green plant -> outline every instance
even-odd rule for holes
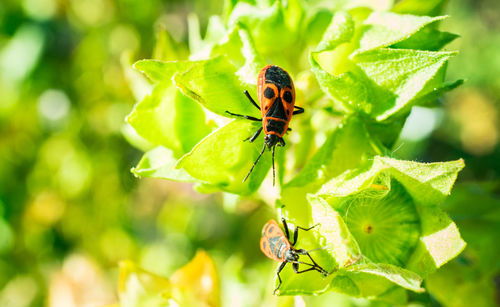
[[[331,7],[323,7],[307,1],[264,1],[226,1],[225,14],[210,18],[205,37],[201,38],[195,15],[189,18],[189,55],[165,32],[161,32],[154,59],[137,61],[133,66],[154,82],[150,93],[136,105],[127,120],[135,132],[127,134],[130,141],[147,152],[132,172],[136,175],[193,183],[196,190],[202,193],[222,192],[266,199],[273,198],[261,186],[270,169],[270,156],[264,155],[247,181],[242,181],[262,147],[263,137],[252,143],[242,141],[258,128],[258,124],[230,118],[227,112],[260,116],[242,93],[246,89],[256,98],[256,74],[267,62],[282,66],[294,77],[297,93],[296,104],[307,108],[304,116],[292,118],[288,147],[277,149],[278,180],[280,191],[276,206],[283,207],[286,218],[299,225],[321,224],[301,241],[301,248],[311,249],[325,246],[323,250],[316,252],[315,259],[332,274],[324,278],[313,272],[296,276],[289,267],[282,272],[281,295],[316,294],[332,291],[399,304],[407,300],[407,290],[422,293],[421,280],[459,254],[465,246],[457,227],[439,206],[451,191],[458,173],[464,166],[463,160],[427,164],[395,159],[391,151],[413,106],[435,107],[437,98],[463,81],[445,82],[447,61],[457,53],[439,50],[457,36],[437,29],[439,22],[447,17],[438,16],[443,1],[428,1],[434,5],[420,6],[413,0],[400,1],[394,8],[381,2],[341,1]]]

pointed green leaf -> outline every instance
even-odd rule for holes
[[[408,262],[407,268],[417,273],[421,276],[425,277],[447,262],[454,258],[463,251],[466,245],[465,241],[461,237],[457,227],[449,217],[440,208],[432,206],[417,206],[421,220],[422,235],[418,244],[412,256]]]
[[[339,110],[343,113],[350,113],[360,108],[362,108],[363,104],[367,98],[365,88],[368,86],[364,84],[365,80],[358,77],[355,73],[348,71],[339,75],[333,75],[322,68],[315,57],[315,53],[311,52],[309,56],[309,60],[312,72],[314,73],[322,90],[334,100],[335,108]]]
[[[258,109],[250,103],[244,94],[244,90],[249,90],[250,93],[254,93],[255,87],[250,87],[240,82],[236,74],[237,70],[228,60],[226,57],[220,56],[215,58],[203,61],[195,62],[190,69],[183,73],[174,75],[174,83],[184,94],[196,100],[206,108],[211,111],[222,116],[233,117],[225,112],[227,111],[237,114],[260,117],[260,113]],[[255,99],[256,95],[252,95]]]
[[[408,111],[411,105],[410,102],[424,89],[426,85],[456,53],[452,52],[434,52],[411,50],[385,49],[379,49],[359,54],[354,57],[354,61],[361,67],[366,74],[375,84],[371,86],[368,90],[377,89],[371,93],[369,103],[371,108],[370,113],[376,116],[377,120],[381,121],[398,112]]]
[[[416,49],[434,51],[438,51],[446,45],[454,40],[460,36],[447,32],[441,32],[431,28],[432,27],[425,27],[407,39],[391,45],[391,48],[404,49]]]
[[[165,83],[159,83],[154,88],[151,94],[135,105],[133,110],[127,118],[128,123],[135,129],[138,134],[153,144],[158,145],[162,145],[173,150],[177,157],[187,152],[211,130],[205,122],[205,114],[199,105],[195,102],[181,94],[173,85],[168,85]]]
[[[453,82],[446,82],[430,91],[424,94],[419,95],[414,101],[414,105],[427,106],[431,107],[435,105],[436,100],[440,98],[444,94],[449,91],[450,91],[463,84],[465,80],[457,80]]]
[[[245,25],[238,23],[233,28],[219,44],[214,46],[211,53],[211,56],[227,55],[228,59],[235,67],[240,67],[236,73],[240,79],[244,83],[256,85],[258,73],[266,64],[263,58],[257,50],[254,41]]]
[[[146,74],[149,78],[155,82],[164,82],[166,83],[171,82],[173,75],[177,72],[183,72],[189,68],[192,64],[197,62],[185,61],[176,61],[166,62],[158,60],[147,59],[145,60],[140,60],[133,64],[134,68]]]
[[[338,46],[343,43],[349,42],[352,38],[354,34],[354,22],[349,14],[344,12],[339,12],[334,15],[332,20],[328,27],[324,33],[321,41],[316,48],[316,52],[318,52],[335,49]]]
[[[148,177],[165,179],[184,182],[196,182],[198,181],[182,169],[174,169],[177,162],[172,151],[162,146],[158,146],[147,152],[144,155],[136,167],[132,169],[132,173],[137,176],[142,177]]]
[[[377,177],[383,177],[391,176],[400,182],[411,196],[416,203],[420,205],[435,205],[439,204],[448,196],[460,170],[464,167],[464,163],[461,159],[456,161],[431,163],[421,163],[410,161],[397,160],[391,158],[376,156],[368,170],[347,172],[331,180],[322,186],[317,195],[325,195],[339,197],[350,195],[362,189],[367,188],[372,184],[379,184],[376,181]],[[385,175],[379,175],[382,171]]]
[[[450,193],[459,171],[465,166],[463,159],[449,162],[423,163],[419,163],[411,161],[402,161],[390,158],[382,157],[378,157],[385,167],[391,168],[391,173],[397,180],[403,184],[408,192],[416,202],[423,205],[436,204],[440,204]]]
[[[378,48],[386,47],[406,39],[425,27],[435,22],[448,18],[445,16],[434,17],[422,16],[402,15],[389,12],[373,12],[363,23],[362,35],[360,36],[359,47],[355,54],[357,54]]]
[[[384,278],[388,280],[397,285],[409,290],[416,292],[422,292],[425,290],[419,286],[422,284],[422,278],[415,273],[410,271],[393,265],[380,263],[368,263],[366,264],[354,265],[347,268],[346,267],[345,271],[358,275],[357,274],[361,273],[379,276]],[[357,286],[366,289],[366,285],[364,286],[359,285]],[[377,282],[375,278],[371,283],[373,284]],[[347,276],[352,275],[348,273]]]
[[[176,168],[182,168],[193,177],[197,179],[218,187],[220,189],[231,193],[247,195],[252,193],[260,186],[270,167],[270,157],[269,153],[264,153],[245,183],[242,182],[263,148],[263,138],[259,138],[253,143],[244,140],[250,137],[259,127],[261,123],[256,123],[245,120],[235,120],[213,132],[205,138],[192,149],[192,151],[182,157],[177,164]]]
[[[158,60],[165,61],[170,61],[185,60],[188,56],[188,51],[185,44],[176,41],[172,36],[166,28],[162,28],[158,30],[157,37],[157,41],[153,53],[153,58]]]
[[[252,35],[255,39],[256,46],[264,55],[271,54],[280,54],[294,43],[297,39],[297,34],[293,32],[293,29],[287,26],[286,11],[281,0],[277,0],[272,5],[265,7],[251,5],[245,2],[239,2],[233,10],[229,19],[229,24],[233,25],[237,23],[242,23],[251,31]]]

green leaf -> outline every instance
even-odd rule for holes
[[[462,252],[466,245],[465,241],[461,237],[457,227],[449,217],[440,208],[432,206],[417,206],[421,220],[422,235],[418,244],[412,256],[408,262],[407,268],[415,272],[421,276],[425,277],[447,262],[455,257]]]
[[[446,45],[454,40],[460,36],[447,32],[441,32],[434,29],[430,27],[425,27],[407,39],[391,45],[391,48],[404,49],[416,49],[434,51],[438,51]]]
[[[347,172],[331,180],[322,186],[317,195],[332,196],[338,197],[347,196],[369,187],[372,184],[379,184],[376,177],[386,178],[390,176],[394,178],[400,182],[418,205],[438,205],[449,195],[459,171],[465,166],[463,160],[459,160],[448,162],[426,163],[421,163],[410,161],[405,161],[384,157],[376,156],[368,170]]]
[[[221,55],[226,55],[231,63],[236,67],[240,67],[236,73],[244,83],[256,85],[258,73],[266,64],[262,56],[257,51],[254,41],[245,25],[239,23],[234,26],[231,32],[229,32],[220,44],[214,46],[210,55],[213,57]]]
[[[345,269],[347,272],[351,272],[355,274],[363,273],[382,277],[406,289],[416,292],[422,292],[425,290],[419,286],[422,282],[422,278],[416,274],[412,272],[393,265],[387,264],[368,263],[366,264],[354,265]],[[377,282],[374,278],[371,283],[373,284]],[[345,274],[348,276],[351,274]]]
[[[174,168],[177,162],[172,151],[162,146],[158,146],[147,152],[144,155],[136,167],[132,169],[132,173],[137,176],[142,177],[148,177],[165,179],[184,182],[196,182],[198,181],[182,169],[176,169]]]
[[[363,107],[363,104],[366,100],[366,89],[369,85],[364,84],[366,79],[359,78],[354,72],[350,71],[345,72],[339,75],[332,75],[321,67],[315,57],[315,53],[311,52],[309,58],[312,72],[314,73],[322,90],[334,100],[335,108],[339,110],[343,113],[351,113]]]
[[[370,120],[365,122],[365,126],[370,135],[377,140],[382,143],[385,148],[392,149],[398,139],[403,128],[409,113],[403,114],[401,116],[397,116],[391,117],[384,121],[379,122]],[[431,99],[439,97],[439,93],[443,93],[444,91],[441,92],[435,91],[436,96],[428,96],[422,97],[423,101],[431,101]]]
[[[427,164],[408,161],[401,161],[384,157],[375,157],[371,166],[367,169],[347,172],[327,182],[317,194],[327,200],[336,210],[340,210],[346,216],[349,211],[349,219],[355,218],[357,213],[351,206],[355,203],[348,198],[360,199],[362,203],[369,204],[368,199],[364,200],[361,198],[367,196],[372,199],[378,195],[386,193],[392,194],[395,184],[391,182],[391,178],[395,179],[412,198],[419,218],[421,235],[414,247],[412,243],[406,244],[409,252],[414,249],[405,267],[421,276],[425,276],[456,256],[464,249],[465,243],[461,238],[456,226],[438,206],[450,192],[458,173],[464,166],[462,160],[448,162]],[[368,251],[363,250],[364,245],[358,235],[357,239],[363,254],[367,255]],[[363,214],[367,215],[366,220],[377,216],[364,209]],[[397,198],[389,203],[400,204],[405,202]],[[356,236],[352,225],[348,223],[352,233]],[[400,214],[393,214],[395,218]]]
[[[281,195],[283,201],[291,212],[300,216],[306,207],[307,202],[305,195],[311,192],[316,192],[324,182],[335,176],[336,176],[349,169],[358,167],[364,163],[368,158],[380,153],[380,149],[372,141],[360,119],[353,117],[348,117],[341,123],[337,129],[328,135],[326,140],[320,148],[297,175],[283,187]]]
[[[292,53],[283,53],[283,51],[293,47],[298,42],[300,25],[302,21],[303,9],[293,1],[289,1],[285,2],[278,0],[271,5],[259,5],[255,6],[245,2],[239,2],[233,10],[229,18],[228,24],[232,26],[236,24],[242,24],[251,31],[251,35],[255,40],[256,49],[260,52],[267,58],[272,57],[273,64],[289,68],[297,63],[290,60]]]
[[[339,174],[348,169],[355,168],[362,164],[364,160],[367,156],[374,155],[380,151],[375,144],[373,144],[362,122],[357,117],[347,117],[339,126],[339,127],[330,134],[314,156],[309,161],[297,176],[287,183],[284,188],[299,187],[303,187],[311,184],[318,187],[327,180]]]
[[[135,129],[137,133],[148,141],[155,145],[162,145],[173,150],[175,155],[179,156],[187,152],[211,130],[205,122],[205,115],[201,107],[195,102],[181,94],[174,86],[163,83],[159,83],[154,88],[151,95],[145,97],[142,101],[137,104],[127,118],[128,123]]]
[[[328,50],[332,50],[339,46],[340,44],[348,42],[351,40],[354,34],[354,22],[349,14],[344,12],[337,12],[333,17],[328,27],[324,33],[322,39],[316,48],[316,52],[319,52]]]
[[[422,205],[441,204],[450,193],[459,171],[464,168],[464,161],[461,159],[455,161],[430,163],[419,163],[411,161],[402,161],[390,158],[377,157],[383,164],[385,168],[390,168],[392,174],[396,179],[402,183],[408,192],[417,203]]]
[[[153,53],[153,58],[158,60],[165,61],[172,61],[183,60],[187,58],[189,54],[185,44],[176,41],[171,35],[167,29],[162,28],[158,30],[157,35],[157,41]]]
[[[346,294],[354,297],[374,299],[379,300],[398,305],[403,305],[407,303],[407,297],[402,289],[407,289],[416,292],[422,292],[423,290],[420,286],[422,279],[416,274],[410,271],[394,266],[386,264],[367,263],[365,264],[353,265],[334,274],[329,290]]]
[[[177,72],[183,72],[196,62],[186,61],[176,61],[166,62],[158,60],[147,59],[145,60],[140,60],[133,64],[134,68],[146,74],[149,78],[155,82],[170,82],[173,76]]]
[[[196,100],[206,108],[211,111],[222,116],[231,117],[226,111],[238,114],[259,117],[261,112],[250,103],[244,94],[245,90],[255,93],[255,87],[246,85],[239,81],[236,75],[237,71],[235,67],[230,63],[226,57],[220,56],[215,58],[203,61],[194,62],[190,69],[183,73],[174,75],[174,83],[184,94]],[[256,97],[256,95],[251,96]]]
[[[446,82],[439,86],[434,88],[430,91],[424,94],[419,95],[415,100],[413,104],[423,106],[431,106],[429,107],[435,106],[436,100],[440,98],[443,94],[456,88],[464,83],[464,80],[457,80],[453,82]]]
[[[362,255],[355,239],[339,214],[330,207],[328,203],[319,197],[310,195],[308,199],[310,204],[310,223],[305,225],[318,224],[312,231],[314,239],[302,232],[299,243],[299,248],[310,249],[325,247],[320,250],[314,252],[314,258],[316,262],[331,274],[326,278],[314,271],[306,274],[296,274],[290,269],[282,270],[281,277],[283,282],[280,288],[279,295],[318,294],[330,290],[358,297],[373,297],[384,293],[396,285],[417,292],[424,291],[420,286],[422,279],[415,273],[393,265],[381,263],[374,263]],[[293,219],[293,214],[288,215]]]
[[[319,197],[309,194],[308,199],[310,206],[311,223],[320,225],[315,229],[314,234],[320,246],[326,246],[324,250],[329,254],[331,258],[324,268],[329,272],[338,269],[346,267],[361,257],[361,253],[359,247],[339,213],[332,209],[326,201]]]
[[[176,168],[182,168],[193,177],[197,179],[208,183],[230,193],[247,195],[252,193],[260,186],[270,167],[270,155],[265,152],[244,184],[242,181],[244,179],[263,147],[263,138],[259,138],[253,143],[244,140],[251,136],[259,128],[260,123],[251,122],[246,120],[235,120],[213,132],[205,138],[192,149],[192,151],[182,157],[178,162]]]
[[[303,39],[307,41],[307,45],[315,45],[319,43],[324,35],[324,33],[328,27],[331,22],[333,15],[331,11],[323,8],[318,8],[313,11],[308,13],[304,22],[306,26],[303,34],[304,38]]]
[[[372,94],[367,102],[371,110],[368,110],[379,122],[399,112],[407,112],[412,104],[410,103],[425,87],[428,82],[436,75],[452,56],[457,54],[453,52],[434,52],[411,50],[385,49],[379,49],[359,54],[353,58],[357,65],[359,65],[370,79],[375,83],[366,89]]]
[[[356,54],[383,47],[387,47],[401,41],[407,39],[425,27],[433,23],[448,18],[444,16],[435,17],[421,16],[404,15],[387,12],[374,12],[363,22],[362,33],[359,42],[359,47],[356,51]]]

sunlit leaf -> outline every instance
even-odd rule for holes
[[[260,113],[248,100],[244,94],[244,90],[249,90],[250,93],[254,93],[256,87],[246,86],[240,82],[236,75],[237,69],[228,60],[226,57],[221,56],[208,60],[194,63],[188,71],[174,76],[175,85],[186,95],[197,101],[210,111],[225,117],[231,117],[226,111],[237,114],[255,116],[259,117]]]
[[[235,120],[210,134],[194,147],[192,151],[183,156],[177,163],[177,168],[182,168],[193,177],[217,187],[221,190],[237,194],[249,194],[255,191],[261,184],[270,167],[270,153],[264,153],[246,182],[242,182],[263,148],[263,137],[258,138],[253,144],[245,140],[249,137],[252,136],[261,124],[252,122],[245,120]]]
[[[359,43],[359,47],[356,53],[360,53],[375,49],[377,48],[386,47],[409,38],[420,30],[432,23],[445,19],[445,16],[435,17],[403,15],[387,12],[373,12],[363,23],[362,34]]]
[[[383,49],[379,49],[354,56],[354,60],[359,66],[373,82],[367,89],[371,94],[368,101],[372,110],[368,111],[375,116],[379,121],[386,119],[390,116],[399,112],[407,111],[413,98],[419,94],[429,81],[433,79],[434,77],[453,55],[457,54],[453,52],[431,52],[411,50]]]
[[[343,43],[348,42],[351,40],[354,34],[354,22],[349,14],[342,12],[338,12],[340,13],[335,14],[328,27],[324,33],[321,41],[316,48],[316,52],[331,50]]]
[[[179,156],[188,151],[211,130],[205,122],[205,114],[199,105],[178,91],[174,86],[163,83],[159,83],[154,88],[151,95],[147,96],[135,106],[133,111],[127,118],[127,120],[137,133],[151,143],[157,145],[161,145],[173,150],[175,155]]]
[[[192,177],[182,169],[174,169],[177,162],[172,151],[162,146],[158,146],[147,152],[144,155],[136,167],[131,170],[136,176],[143,177],[148,177],[165,179],[184,182],[195,182],[199,181]]]

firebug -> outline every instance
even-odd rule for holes
[[[303,113],[304,109],[295,105],[295,90],[293,82],[289,74],[283,68],[273,65],[268,65],[262,68],[258,76],[257,85],[257,90],[260,108],[247,91],[244,92],[247,97],[252,104],[261,111],[262,118],[260,119],[251,116],[236,114],[226,111],[228,114],[254,121],[262,121],[262,126],[252,136],[246,139],[252,142],[258,137],[263,129],[265,135],[263,148],[250,170],[244,179],[243,182],[248,178],[264,152],[266,147],[272,151],[273,181],[273,186],[275,181],[275,173],[274,160],[275,146],[285,146],[285,142],[283,139],[284,134],[292,129],[288,128],[292,115]]]
[[[286,265],[288,263],[292,263],[293,271],[298,274],[314,270],[319,272],[325,277],[329,274],[313,260],[308,251],[294,248],[298,238],[298,230],[301,229],[305,231],[308,231],[319,225],[317,224],[309,228],[305,228],[298,226],[295,227],[293,236],[295,237],[292,243],[290,240],[288,226],[286,220],[282,217],[283,231],[275,220],[270,220],[264,225],[260,242],[260,248],[265,255],[271,259],[282,262],[278,268],[276,273],[279,281],[278,285],[274,291],[274,294],[278,290],[282,283],[280,273]],[[300,261],[299,260],[299,255],[307,255],[312,262],[312,264]],[[299,268],[299,264],[305,265],[309,267],[300,271]]]

